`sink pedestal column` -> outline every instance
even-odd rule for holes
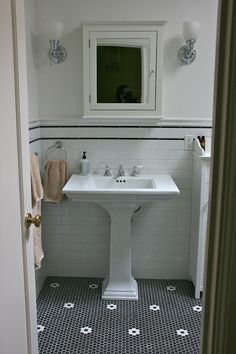
[[[139,205],[132,203],[132,205],[107,205],[107,203],[100,203],[109,213],[111,220],[110,258],[110,263],[109,276],[103,281],[102,296],[103,299],[138,299],[138,293],[137,284],[131,274],[131,218],[134,211]]]

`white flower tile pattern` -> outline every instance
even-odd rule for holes
[[[140,334],[140,330],[135,328],[132,328],[128,330],[129,334],[133,336],[139,335]]]
[[[89,287],[91,289],[97,289],[98,287],[98,285],[96,284],[90,284]]]
[[[55,288],[57,288],[61,285],[58,283],[52,283],[51,282],[50,287]]]
[[[159,311],[160,310],[160,306],[153,304],[155,305],[151,305],[149,306],[150,310],[155,311]]]
[[[169,285],[171,286],[167,286],[167,290],[170,291],[175,291],[176,289],[176,287],[174,286]]]
[[[65,302],[64,307],[68,309],[74,308],[74,303],[72,303],[68,302],[70,303],[66,303]]]
[[[45,327],[41,325],[37,325],[37,333],[43,332],[45,328]]]
[[[82,327],[80,331],[80,333],[87,334],[91,333],[92,332],[92,328],[91,328],[87,326],[86,327]]]
[[[180,329],[176,331],[177,333],[177,335],[185,337],[186,336],[188,336],[188,331],[184,329]]]
[[[201,312],[202,310],[202,306],[196,305],[197,306],[193,306],[193,310],[197,312]]]
[[[112,310],[113,310],[117,309],[117,305],[113,304],[109,304],[108,306],[107,304],[107,309]]]
[[[119,353],[141,354],[146,353],[154,354],[199,353],[201,314],[199,309],[202,305],[201,300],[194,299],[194,289],[190,281],[184,280],[156,280],[146,279],[138,280],[139,294],[139,301],[101,300],[102,279],[96,278],[54,277],[48,277],[39,296],[37,302],[39,354],[65,353],[76,354],[83,354],[100,353],[104,354]],[[50,285],[57,282],[60,286],[54,291]],[[170,286],[179,291],[166,290]]]

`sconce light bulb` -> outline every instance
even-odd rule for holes
[[[64,27],[64,24],[61,22],[49,22],[45,23],[45,31],[48,39],[51,40],[60,40],[62,36]]]
[[[186,40],[195,40],[198,38],[200,27],[200,22],[196,21],[188,21],[183,23],[183,36],[185,39]]]

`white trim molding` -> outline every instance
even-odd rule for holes
[[[88,126],[89,125],[95,125],[99,126],[108,125],[119,126],[134,125],[144,126],[148,125],[159,126],[179,126],[184,127],[188,126],[207,127],[212,128],[212,117],[186,118],[174,118],[176,117],[164,118],[157,122],[156,118],[152,119],[150,118],[140,119],[135,119],[135,121],[127,119],[127,120],[117,118],[116,120],[112,122],[101,118],[101,121],[91,119],[87,120],[80,117],[73,117],[67,116],[69,117],[38,117],[40,119],[29,122],[29,127],[33,127],[38,125],[42,126],[53,125],[58,125],[62,126],[67,125],[76,125],[80,126],[84,125]]]

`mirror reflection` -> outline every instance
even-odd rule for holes
[[[120,46],[98,45],[97,48],[97,103],[141,103],[142,81],[142,49],[137,47]]]

